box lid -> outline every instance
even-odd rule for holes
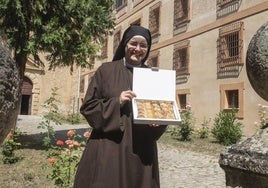
[[[174,70],[169,70],[154,68],[134,68],[133,71],[133,86],[132,90],[136,93],[138,99],[139,98],[143,99],[162,100],[170,100],[174,101],[175,99],[176,87],[176,82],[175,84],[176,79],[175,75],[176,75]]]
[[[169,70],[154,68],[133,68],[133,86],[132,90],[136,93],[137,97],[132,100],[133,114],[134,118],[134,122],[138,124],[147,124],[156,123],[160,125],[171,124],[175,125],[176,124],[180,124],[181,118],[178,109],[175,97],[176,95],[176,74],[174,70]],[[155,112],[153,112],[154,115],[156,111],[152,110],[151,108],[154,108],[153,101],[158,101],[157,103],[161,104],[167,102],[172,104],[172,108],[174,115],[174,119],[168,119],[172,116],[167,116],[163,119],[164,112],[162,112],[161,116],[156,115],[153,119],[152,116],[147,116],[138,115],[141,111],[138,110],[138,100],[143,101],[150,101],[150,109]],[[143,111],[148,111],[143,107],[142,107]],[[148,105],[146,108],[147,109]]]

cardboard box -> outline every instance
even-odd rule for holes
[[[180,114],[177,106],[176,99],[175,94],[176,96],[176,74],[174,70],[167,70],[155,68],[133,68],[133,91],[136,93],[137,97],[132,100],[133,113],[134,117],[134,123],[141,124],[150,124],[155,123],[161,125],[175,125],[180,124],[181,120]]]

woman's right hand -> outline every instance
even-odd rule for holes
[[[126,102],[131,101],[135,96],[136,98],[136,95],[133,91],[129,90],[125,90],[127,91],[122,91],[119,98],[120,106],[122,107]]]

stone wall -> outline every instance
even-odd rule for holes
[[[16,124],[19,107],[19,98],[20,94],[19,89],[19,72],[18,68],[12,58],[9,50],[3,41],[1,37],[0,38],[0,144],[2,143],[5,138],[12,128],[14,128]]]

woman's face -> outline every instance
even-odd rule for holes
[[[134,65],[140,65],[142,60],[144,59],[147,53],[148,49],[148,47],[147,42],[145,38],[141,36],[133,36],[127,43],[125,49],[125,58],[127,62],[128,63]]]

